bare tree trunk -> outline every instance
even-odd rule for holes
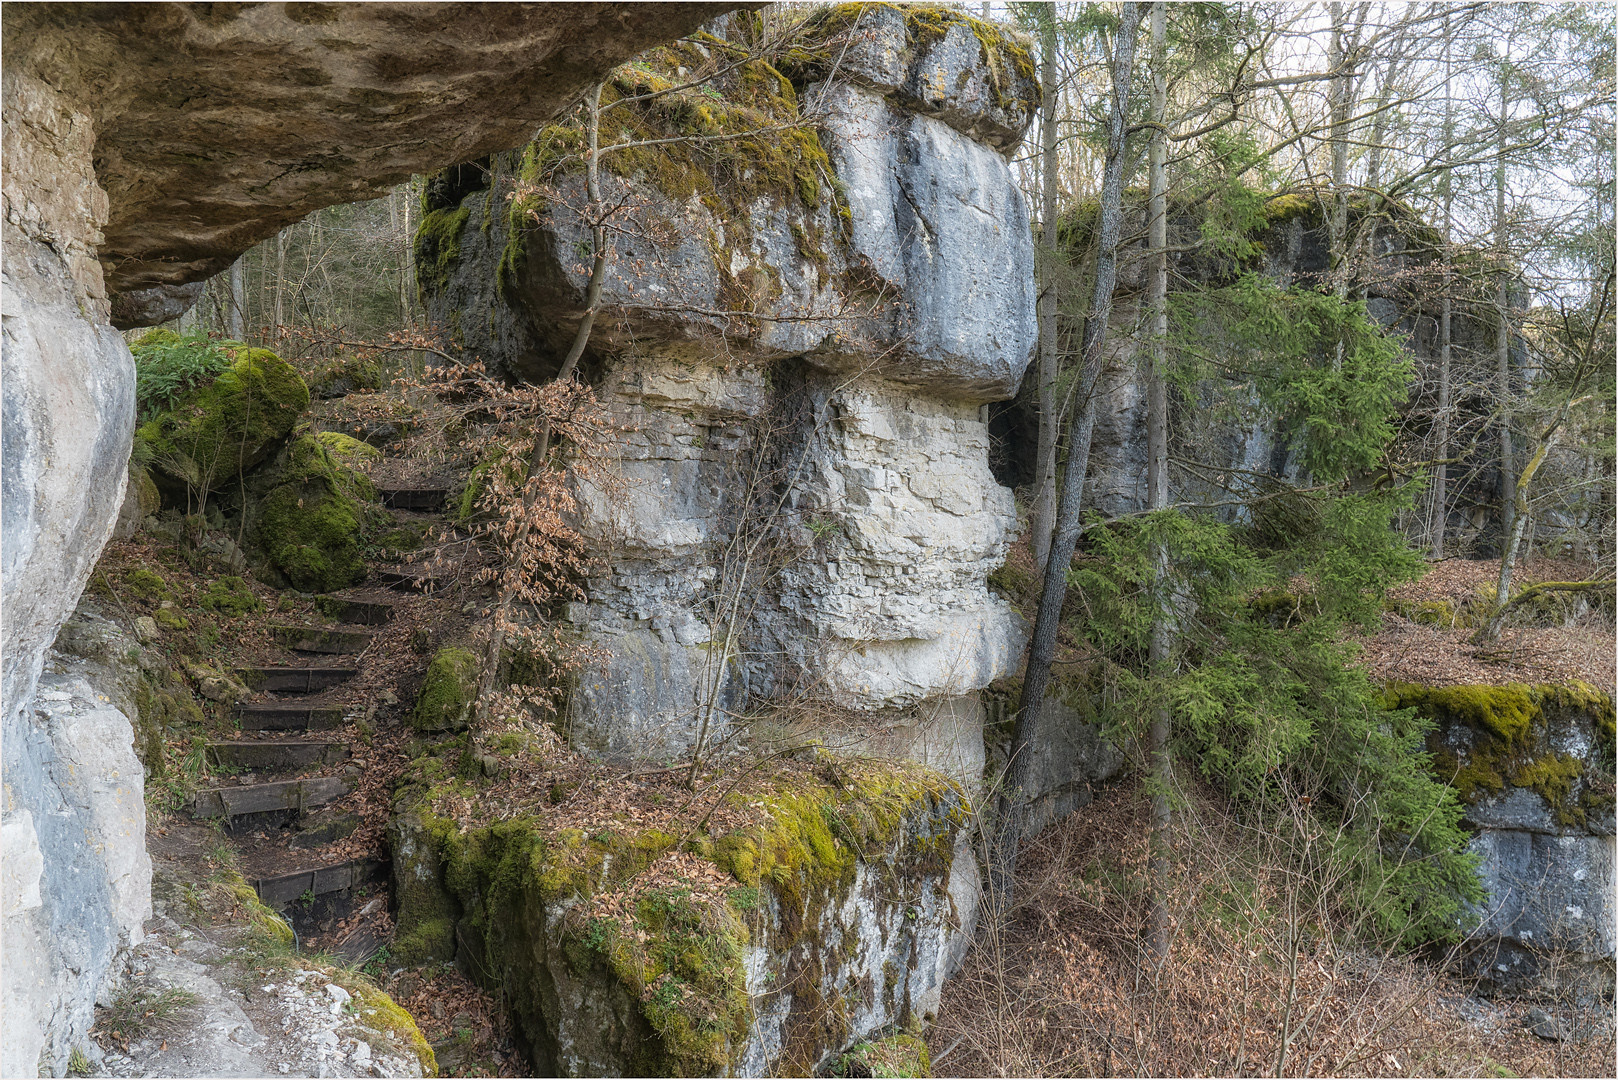
[[[1497,129],[1497,158],[1495,170],[1495,253],[1498,264],[1495,302],[1497,318],[1496,343],[1496,385],[1502,540],[1504,545],[1497,582],[1496,602],[1502,606],[1508,601],[1516,554],[1515,547],[1520,530],[1516,522],[1517,489],[1511,427],[1511,403],[1509,277],[1506,267],[1508,255],[1508,233],[1506,217],[1506,113],[1509,107],[1506,73],[1502,67],[1500,94],[1501,115]]]
[[[239,258],[230,266],[228,286],[229,301],[227,315],[229,336],[236,340],[242,340],[245,333],[244,323],[245,277],[243,259]]]
[[[592,240],[593,262],[587,287],[585,308],[571,347],[555,378],[555,382],[565,382],[573,378],[592,331],[604,284],[608,263],[607,234],[602,215],[604,211],[601,195],[599,160],[600,99],[601,85],[597,84],[591,97],[588,118],[589,151],[586,161],[588,212],[593,220]],[[477,708],[480,718],[487,715],[487,700],[494,691],[512,605],[517,592],[511,585],[503,582],[492,622],[479,689]],[[512,548],[521,551],[530,532],[532,512],[538,493],[535,477],[546,468],[553,422],[546,416],[535,438],[527,464],[522,516]]]
[[[286,259],[286,228],[277,232],[276,245],[275,278],[273,296],[273,309],[274,329],[277,334],[285,323],[284,298],[285,265]]]
[[[1081,413],[1070,437],[1068,462],[1060,493],[1052,543],[1030,646],[1006,775],[999,802],[999,821],[990,861],[991,917],[1002,918],[1009,914],[1028,784],[1034,749],[1040,742],[1040,710],[1050,679],[1069,567],[1080,530],[1081,503],[1096,412],[1095,393],[1117,274],[1117,253],[1121,224],[1125,129],[1137,32],[1143,12],[1141,3],[1125,2],[1116,36],[1112,74],[1113,94],[1108,126],[1108,144],[1099,209],[1097,257],[1092,298],[1081,344],[1085,396]]]
[[[1431,559],[1444,559],[1444,545],[1447,522],[1447,462],[1449,450],[1451,395],[1452,301],[1452,262],[1451,241],[1453,194],[1450,169],[1445,168],[1441,178],[1443,212],[1441,265],[1442,269],[1442,289],[1439,325],[1439,354],[1437,426],[1435,454],[1437,461],[1433,484],[1433,505],[1431,531]],[[1450,18],[1446,15],[1444,23],[1445,109],[1443,136],[1445,148],[1452,146],[1454,139]]]
[[[1149,151],[1149,242],[1153,252],[1148,293],[1152,335],[1147,403],[1147,509],[1160,512],[1169,504],[1167,467],[1168,411],[1166,382],[1168,265],[1166,223],[1167,92],[1166,71],[1166,14],[1164,0],[1153,0],[1151,14],[1153,120],[1155,124]],[[1172,781],[1169,741],[1171,717],[1166,703],[1155,704],[1146,742],[1151,772],[1150,903],[1146,942],[1152,958],[1160,963],[1167,955],[1169,944],[1168,916],[1170,796]],[[1154,681],[1170,675],[1172,647],[1172,585],[1166,548],[1159,543],[1153,551],[1153,598],[1155,609],[1149,645],[1149,665]]]
[[[1348,253],[1348,191],[1349,121],[1353,91],[1349,37],[1344,3],[1334,0],[1329,6],[1331,29],[1328,52],[1329,67],[1334,73],[1330,88],[1330,118],[1329,139],[1333,204],[1329,227],[1330,259],[1333,294],[1340,300],[1347,301],[1350,272]],[[1335,345],[1334,370],[1341,370],[1345,355],[1345,342],[1340,339]]]
[[[1042,83],[1044,109],[1041,132],[1042,175],[1042,222],[1046,275],[1038,307],[1040,352],[1037,371],[1039,420],[1036,466],[1036,492],[1031,517],[1031,544],[1036,563],[1043,569],[1049,554],[1055,505],[1057,435],[1060,419],[1056,414],[1055,388],[1058,366],[1058,301],[1055,278],[1057,247],[1057,101],[1055,3],[1050,4],[1049,21],[1043,31]]]

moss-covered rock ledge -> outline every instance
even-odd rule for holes
[[[793,764],[768,776],[716,783],[695,799],[671,779],[663,787],[627,784],[576,767],[566,775],[517,758],[497,778],[448,778],[449,756],[423,759],[392,827],[401,950],[415,960],[451,958],[510,1003],[540,1073],[551,1075],[808,1075],[859,1040],[915,1026],[936,1011],[942,981],[958,961],[975,921],[977,865],[964,846],[968,811],[962,794],[939,774],[911,764],[839,761]]]
[[[1465,823],[1476,832],[1471,845],[1487,895],[1475,912],[1479,923],[1468,939],[1464,965],[1490,989],[1595,995],[1612,984],[1614,975],[1614,704],[1612,695],[1578,682],[1563,685],[1445,686],[1390,684],[1384,693],[1389,707],[1409,707],[1436,722],[1427,742],[1436,774],[1454,785],[1466,806]]]

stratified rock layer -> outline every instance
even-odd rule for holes
[[[99,253],[110,293],[129,296],[118,308],[121,325],[144,325],[175,315],[175,291],[155,288],[198,282],[226,268],[241,252],[322,206],[373,198],[414,174],[517,144],[539,124],[576,99],[606,70],[661,40],[674,37],[734,5],[706,3],[635,5],[580,3],[562,9],[526,4],[59,5],[22,3],[6,5],[7,63],[36,73],[80,106],[95,132],[96,176],[110,203]]]
[[[117,521],[127,479],[134,414],[134,370],[129,351],[112,327],[150,324],[178,315],[196,298],[199,283],[257,242],[318,207],[370,197],[405,177],[512,145],[572,101],[608,69],[655,41],[681,34],[729,5],[210,4],[76,5],[15,3],[4,7],[3,132],[3,548],[3,714],[6,889],[3,1075],[66,1072],[69,1048],[85,1038],[92,1001],[119,945],[140,927],[120,889],[148,890],[139,866],[126,876],[104,859],[101,816],[116,804],[100,780],[112,768],[140,808],[141,775],[128,752],[129,732],[78,695],[36,709],[32,697],[47,652]]]
[[[1025,51],[992,28],[960,15],[869,6],[830,13],[817,46],[846,61],[837,78],[795,52],[794,83],[760,60],[711,85],[725,98],[695,104],[722,118],[751,101],[796,149],[791,157],[724,160],[726,142],[647,159],[605,155],[603,196],[627,210],[606,275],[591,344],[600,395],[620,433],[612,449],[622,486],[603,490],[581,482],[582,528],[610,565],[573,617],[612,656],[603,668],[582,674],[569,715],[576,742],[613,753],[670,756],[721,730],[742,697],[817,701],[907,728],[921,715],[982,718],[973,694],[1016,664],[1025,629],[1010,605],[986,589],[986,575],[1002,562],[1016,527],[1012,494],[990,474],[984,403],[1013,395],[1035,345],[1032,240],[1025,203],[1006,162],[1038,104]],[[555,155],[578,141],[578,130],[558,125],[522,154],[496,156],[488,179],[448,172],[429,188],[429,216],[417,241],[418,276],[431,314],[460,348],[512,374],[544,379],[572,339],[589,282],[582,179]],[[658,85],[637,68],[609,86],[605,106]],[[672,51],[647,62],[659,71],[703,60]],[[981,739],[955,732],[975,745],[937,760],[982,762]]]

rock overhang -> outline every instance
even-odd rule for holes
[[[226,269],[244,250],[323,206],[376,197],[411,175],[520,144],[541,123],[572,103],[605,71],[655,43],[686,33],[738,3],[575,4],[104,4],[19,3],[6,5],[6,62],[37,76],[88,112],[95,129],[95,174],[110,203],[98,252],[119,326],[151,325],[195,299],[184,287]]]

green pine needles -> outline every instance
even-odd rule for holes
[[[1266,552],[1249,545],[1243,527],[1169,511],[1095,527],[1088,533],[1089,557],[1076,564],[1070,579],[1085,597],[1080,632],[1107,656],[1111,688],[1104,721],[1118,744],[1144,737],[1143,720],[1165,702],[1173,719],[1174,755],[1251,809],[1256,823],[1292,811],[1300,796],[1321,828],[1327,864],[1317,878],[1327,900],[1371,940],[1404,944],[1453,939],[1461,927],[1463,902],[1481,897],[1460,822],[1462,808],[1453,789],[1432,777],[1423,741],[1431,725],[1408,710],[1386,711],[1346,632],[1379,604],[1389,586],[1415,577],[1418,560],[1406,559],[1400,538],[1388,527],[1388,501],[1337,498],[1325,509],[1323,530],[1309,551]],[[1154,611],[1153,553],[1161,544],[1171,567],[1177,646],[1173,673],[1149,678],[1146,653]]]
[[[1399,343],[1368,318],[1364,306],[1304,286],[1285,288],[1251,273],[1219,287],[1187,291],[1171,298],[1175,391],[1202,410],[1226,408],[1280,418],[1281,443],[1310,479],[1295,487],[1276,481],[1248,488],[1246,509],[1234,523],[1206,513],[1171,510],[1092,524],[1069,580],[1083,595],[1073,629],[1105,656],[1105,722],[1120,746],[1145,740],[1147,719],[1167,705],[1175,758],[1233,797],[1260,830],[1291,829],[1309,837],[1307,879],[1320,902],[1357,938],[1390,946],[1454,939],[1462,929],[1467,902],[1482,898],[1454,790],[1434,777],[1423,744],[1430,725],[1409,710],[1389,711],[1358,661],[1352,632],[1376,627],[1389,587],[1418,578],[1426,564],[1392,526],[1393,515],[1413,497],[1411,486],[1354,491],[1343,481],[1381,466],[1410,377],[1410,361]],[[1170,612],[1173,662],[1155,675],[1148,659],[1153,619]]]

